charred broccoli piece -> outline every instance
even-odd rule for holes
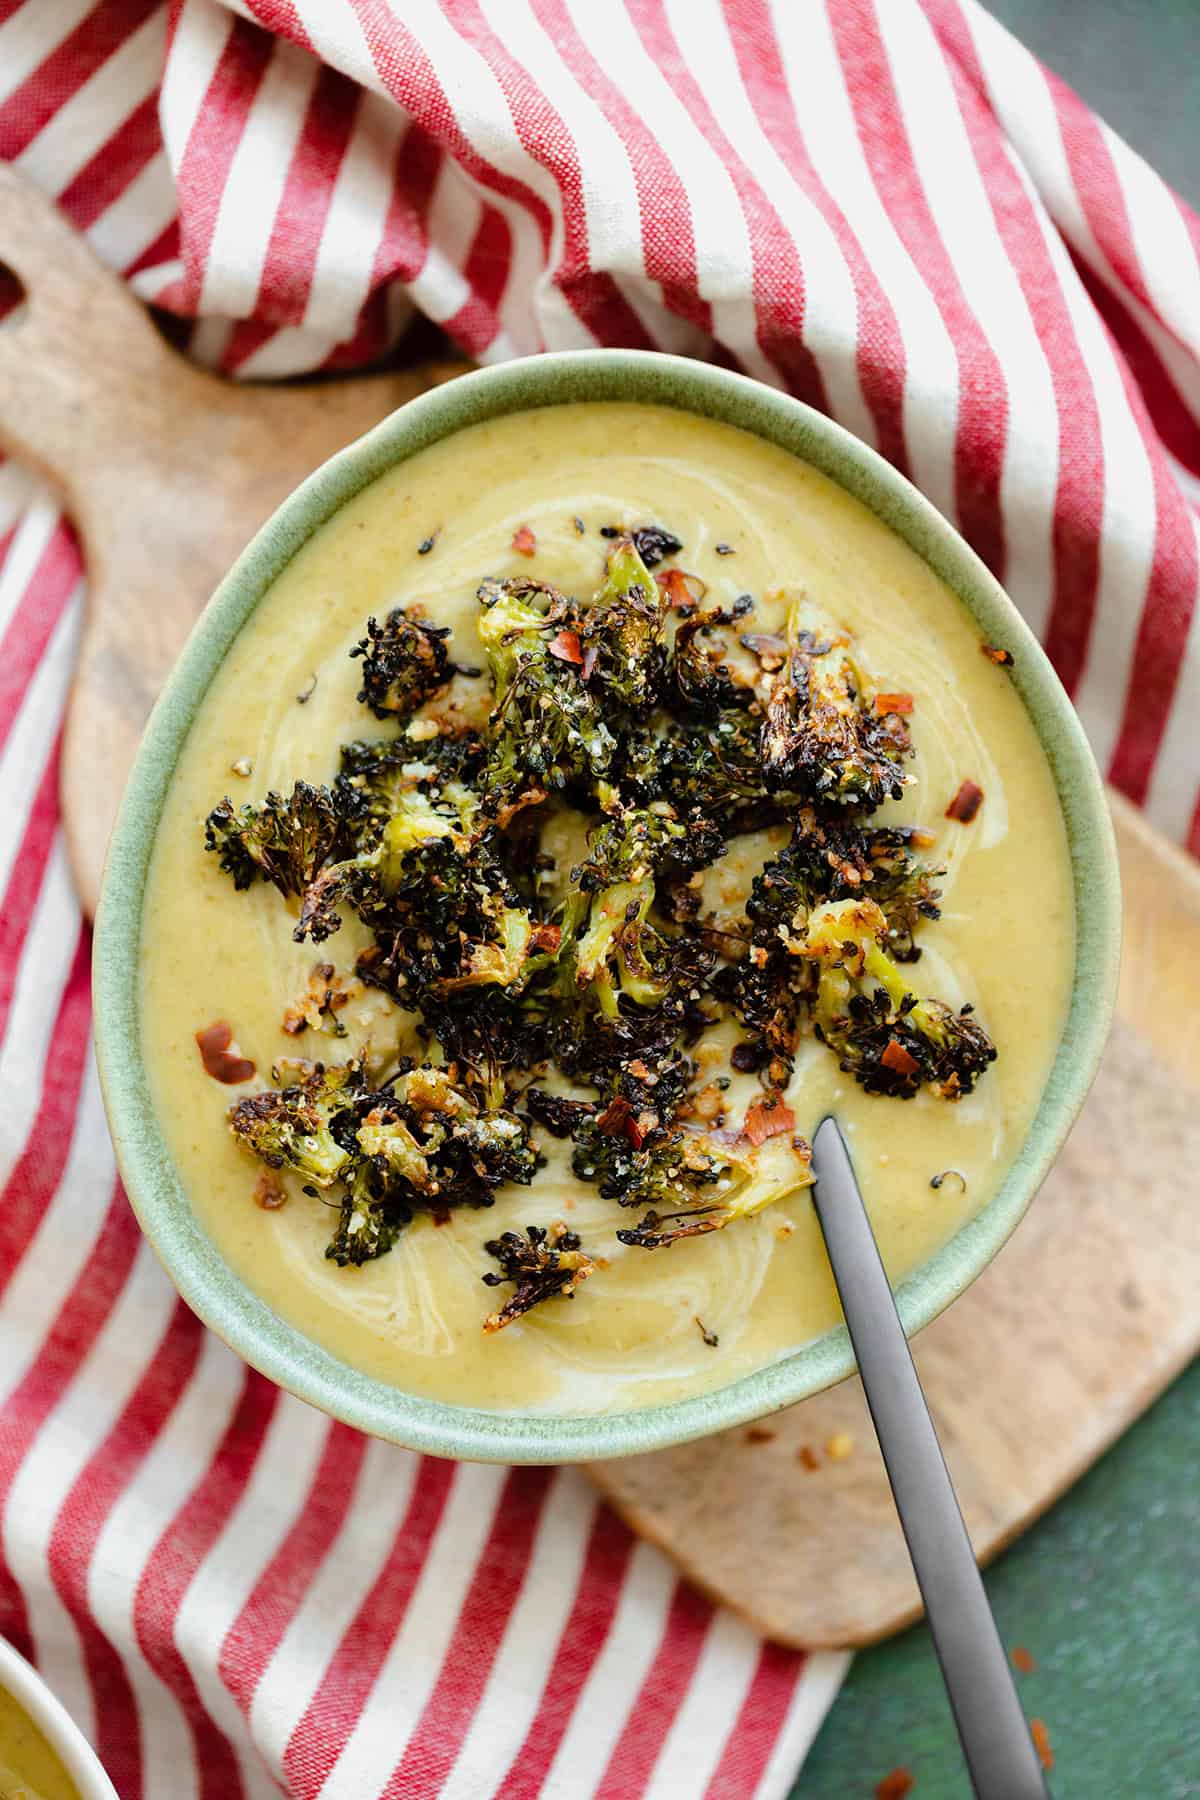
[[[482,988],[501,989],[523,984],[534,947],[535,927],[487,839],[470,844],[452,832],[434,834],[410,846],[400,857],[389,884],[358,909],[374,931],[375,945],[358,959],[357,974],[372,985],[386,989],[404,1007],[422,1012],[440,1035],[441,1008]],[[479,1017],[480,1030],[486,1035],[487,1017]]]
[[[412,727],[394,738],[353,741],[342,745],[333,793],[336,808],[359,847],[372,846],[408,793],[418,784],[443,790],[452,784],[465,791],[473,790],[486,752],[482,738],[474,731],[413,735]]]
[[[601,1012],[610,1017],[618,1015],[621,1000],[649,1009],[673,1002],[681,1008],[694,991],[697,1000],[713,962],[707,947],[687,934],[665,934],[649,917],[655,894],[653,880],[644,878],[611,885],[592,896],[583,931],[574,943],[573,955],[576,986],[587,989]]]
[[[654,801],[646,808],[624,806],[613,792],[610,797],[602,792],[609,808],[601,823],[590,834],[588,858],[570,870],[571,881],[590,893],[620,883],[641,880],[654,872],[671,879],[705,867],[725,853],[725,837],[716,821],[697,810],[681,817],[667,800]]]
[[[365,637],[349,652],[352,658],[362,658],[362,685],[357,697],[378,719],[406,719],[448,682],[455,672],[447,651],[448,628],[429,625],[415,608],[398,607],[389,612],[381,625],[374,617],[368,618]]]
[[[555,1137],[561,1139],[572,1138],[596,1111],[595,1103],[552,1093],[534,1086],[524,1089],[522,1098],[526,1111],[533,1122],[541,1125]]]
[[[664,663],[663,632],[666,605],[633,540],[627,537],[616,542],[608,555],[605,579],[581,618],[578,634],[587,681],[604,694],[608,706],[620,708],[633,718],[646,717],[658,699]]]
[[[726,710],[713,717],[671,721],[654,744],[644,744],[635,766],[623,770],[623,785],[644,803],[666,798],[681,816],[708,818],[726,837],[785,817],[791,808],[791,795],[766,792],[760,753],[762,717],[752,709]]]
[[[388,919],[396,894],[411,873],[412,858],[441,843],[463,852],[473,844],[480,806],[473,789],[462,781],[453,760],[447,768],[414,754],[416,747],[401,739],[372,758],[369,745],[347,745],[335,792],[356,833],[357,853],[324,868],[306,890],[294,936],[299,941],[321,942],[341,926],[338,907],[345,901],[368,923]]]
[[[635,1056],[605,1081],[603,1106],[592,1109],[575,1123],[574,1173],[598,1186],[602,1197],[617,1199],[623,1204],[647,1204],[667,1191],[663,1184],[682,1178],[684,1138],[670,1129],[695,1073],[694,1064],[673,1045],[652,1060]],[[701,1164],[695,1164],[694,1177],[701,1178]]]
[[[454,1085],[444,1069],[424,1065],[400,1075],[387,1095],[380,1095],[355,1134],[359,1150],[394,1187],[399,1187],[411,1206],[425,1205],[438,1212],[462,1205],[490,1206],[495,1190],[509,1182],[528,1186],[539,1163],[524,1120],[502,1107],[480,1110],[461,1086]]]
[[[558,791],[580,783],[585,789],[608,772],[617,742],[603,717],[599,698],[584,676],[584,655],[566,599],[545,584],[519,578],[485,581],[478,591],[482,610],[479,629],[492,674],[494,705],[489,728],[489,752],[482,778],[482,790],[494,811],[525,796],[531,781],[544,791]]]
[[[699,1135],[684,1139],[682,1152],[668,1140],[650,1166],[651,1178],[630,1189],[625,1204],[651,1203],[649,1210],[635,1227],[619,1230],[616,1235],[623,1244],[650,1249],[666,1247],[685,1238],[705,1235],[762,1211],[770,1205],[811,1184],[811,1151],[805,1140],[792,1135],[789,1131],[758,1144],[742,1140],[733,1145],[718,1145]]]
[[[367,1088],[360,1061],[351,1061],[342,1065],[327,1066],[293,1062],[280,1063],[276,1071],[283,1085],[239,1100],[229,1109],[228,1124],[240,1147],[272,1169],[290,1169],[318,1188],[330,1187],[346,1169],[351,1155],[334,1129],[340,1117],[353,1108]]]
[[[809,914],[825,902],[863,895],[875,900],[885,915],[889,948],[895,960],[914,961],[919,955],[912,936],[921,918],[938,918],[936,878],[942,871],[929,868],[911,853],[910,844],[924,835],[907,826],[872,828],[856,824],[844,814],[823,817],[806,807],[800,813],[791,839],[780,855],[767,863],[753,882],[745,907],[752,934],[747,956],[721,979],[721,987],[743,1024],[755,1034],[763,1062],[769,1060],[772,1080],[782,1084],[790,1068],[805,1008],[812,1000],[816,979],[812,962],[803,954]]]
[[[338,1066],[284,1063],[273,1072],[281,1085],[236,1103],[229,1113],[230,1128],[241,1146],[270,1168],[287,1168],[302,1176],[308,1192],[341,1185],[338,1219],[326,1255],[340,1264],[360,1264],[386,1252],[417,1210],[443,1216],[455,1207],[489,1207],[498,1188],[510,1182],[528,1186],[539,1163],[525,1122],[501,1104],[487,1105],[440,1066],[405,1067],[378,1090],[368,1087],[360,1061]],[[502,1103],[502,1087],[492,1097]]]
[[[360,1266],[387,1253],[412,1217],[411,1209],[396,1199],[372,1162],[361,1159],[352,1165],[352,1171],[345,1183],[338,1216],[325,1256],[341,1267]]]
[[[818,1036],[837,1054],[841,1068],[852,1075],[867,1092],[908,1098],[925,1084],[950,1101],[971,1093],[979,1076],[996,1057],[996,1048],[967,1005],[957,1012],[937,999],[917,997],[908,987],[901,970],[886,953],[887,920],[872,900],[858,899],[827,904],[810,914],[801,954],[815,962],[819,973],[813,1020]]]
[[[768,697],[761,737],[761,771],[768,789],[785,788],[819,801],[872,810],[889,798],[900,798],[907,781],[902,762],[912,749],[904,717],[892,710],[878,711],[868,681],[851,648],[851,638],[800,595],[791,602],[787,623],[788,655]]]
[[[670,704],[678,712],[712,718],[726,711],[750,707],[756,698],[753,675],[727,660],[728,646],[719,635],[720,628],[733,624],[737,616],[732,609],[710,608],[683,620],[676,631],[669,662]]]
[[[221,869],[230,874],[238,891],[246,889],[260,877],[272,883],[284,897],[302,894],[340,842],[343,827],[335,797],[328,788],[297,780],[289,799],[272,790],[260,805],[247,804],[236,810],[227,796],[208,815],[205,828],[205,848],[218,856]]]
[[[484,1322],[484,1331],[491,1332],[504,1328],[542,1302],[553,1297],[572,1298],[580,1282],[587,1278],[598,1265],[583,1250],[579,1236],[557,1223],[548,1229],[533,1225],[526,1227],[524,1239],[518,1232],[506,1231],[483,1247],[500,1265],[501,1273],[486,1272],[481,1279],[489,1288],[512,1282],[515,1291]]]
[[[601,528],[601,536],[610,539],[631,538],[647,569],[654,569],[662,561],[678,553],[683,547],[682,541],[672,532],[660,525],[654,523],[631,529],[609,524]]]

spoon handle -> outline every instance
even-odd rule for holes
[[[977,1800],[1046,1800],[1048,1791],[904,1333],[844,1140],[834,1118],[825,1119],[814,1138],[815,1204],[866,1394]]]

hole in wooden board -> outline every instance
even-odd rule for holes
[[[24,285],[14,271],[0,258],[0,330],[12,327],[20,323],[27,313],[26,291]]]

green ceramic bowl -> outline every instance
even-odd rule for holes
[[[592,351],[548,355],[468,374],[409,403],[311,475],[261,530],[212,598],[157,704],[129,782],[110,851],[97,925],[95,956],[96,1038],[109,1119],[125,1183],[140,1222],[186,1302],[246,1360],[295,1394],[367,1432],[437,1455],[509,1462],[573,1462],[646,1451],[741,1424],[822,1390],[851,1373],[855,1363],[844,1327],[832,1331],[787,1357],[716,1392],[662,1406],[599,1416],[559,1417],[462,1409],[406,1393],[355,1371],[271,1312],[228,1268],[190,1210],[153,1113],[140,1045],[138,974],[143,895],[154,838],[177,758],[210,682],[238,633],[287,562],[321,525],[383,472],[466,425],[533,407],[586,400],[635,401],[668,405],[742,427],[818,467],[881,518],[938,573],[977,621],[982,639],[1015,648],[1014,680],[1049,758],[1065,818],[1074,870],[1077,917],[1077,965],[1068,1022],[1033,1128],[996,1198],[898,1291],[899,1312],[910,1335],[925,1326],[980,1274],[1020,1220],[1065,1139],[1092,1080],[1108,1030],[1118,969],[1120,902],[1115,850],[1101,781],[1072,706],[1037,643],[996,581],[936,510],[880,457],[825,417],[779,392],[718,368],[652,352]]]

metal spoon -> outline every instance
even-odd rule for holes
[[[901,1324],[846,1146],[836,1121],[828,1116],[816,1132],[813,1145],[814,1200],[866,1394],[977,1800],[1047,1800],[1048,1791]]]

